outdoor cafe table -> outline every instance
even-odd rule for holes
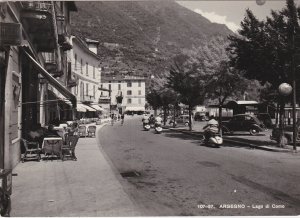
[[[47,155],[51,154],[51,156],[55,155],[60,158],[62,158],[62,151],[63,139],[60,137],[45,137],[43,141],[42,148],[45,155]]]

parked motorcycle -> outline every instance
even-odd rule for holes
[[[143,122],[143,126],[144,130],[148,131],[149,129],[150,131],[150,127],[151,128],[148,120],[144,120]]]
[[[223,139],[220,134],[212,134],[207,141],[206,139],[205,141],[205,136],[203,136],[202,143],[206,145],[207,146],[214,147],[218,147],[223,144]]]
[[[159,134],[162,132],[162,129],[163,131],[161,123],[156,123],[155,126],[155,131],[158,135]]]

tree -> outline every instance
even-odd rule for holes
[[[224,105],[224,103],[231,95],[231,97],[241,95],[245,90],[246,85],[247,87],[247,81],[241,74],[241,73],[232,67],[229,66],[229,62],[224,60],[225,61],[222,61],[219,67],[216,71],[214,75],[212,76],[208,82],[207,90],[208,96],[209,97],[213,99],[217,99],[218,100],[219,108],[219,128],[221,134],[222,132],[222,109]]]
[[[245,72],[245,76],[250,79],[256,79],[263,84],[268,83],[270,84],[269,90],[272,95],[275,91],[278,94],[277,90],[279,85],[284,82],[292,84],[293,78],[292,74],[293,68],[292,60],[295,53],[295,50],[292,42],[295,35],[299,34],[299,28],[300,8],[297,9],[293,0],[286,0],[286,7],[279,11],[271,11],[271,17],[268,17],[266,21],[259,21],[249,9],[246,11],[246,15],[244,19],[241,23],[241,30],[239,30],[239,35],[233,35],[229,37],[230,43],[229,50],[231,54],[231,65],[235,67],[239,70]],[[284,111],[284,100],[278,96],[280,100],[280,112]],[[297,77],[297,82],[300,82],[300,76]],[[280,125],[282,128],[282,119],[280,119]],[[291,100],[286,98],[285,100],[289,101]]]
[[[205,82],[205,73],[200,69],[202,69],[200,64],[195,62],[191,62],[191,60],[188,56],[184,55],[180,55],[174,58],[174,65],[171,66],[170,73],[167,78],[168,82],[167,83],[168,87],[172,89],[179,94],[179,101],[184,104],[188,106],[189,116],[189,130],[192,131],[192,121],[191,117],[193,108],[197,105],[202,103],[204,99],[206,83]]]

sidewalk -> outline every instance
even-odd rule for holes
[[[287,147],[283,148],[278,147],[276,142],[271,140],[270,141],[271,130],[262,133],[256,136],[252,136],[249,134],[241,134],[227,135],[223,136],[224,142],[232,143],[233,144],[237,144],[241,146],[251,147],[252,148],[270,151],[279,152],[293,152],[293,148],[290,144],[285,146]],[[197,136],[199,136],[203,134],[203,126],[207,123],[205,122],[198,122],[194,124],[193,129],[194,130],[190,131],[189,132],[188,127],[179,127],[173,128],[166,126],[165,128],[169,129],[172,131],[183,132],[181,133]],[[300,149],[298,146],[297,149]]]
[[[44,216],[78,216],[82,217],[95,216],[140,216],[140,213],[135,205],[125,192],[112,169],[101,150],[98,146],[96,138],[80,138],[76,148],[77,161],[68,160],[64,161],[58,160],[52,160],[38,162],[32,161],[18,164],[13,173],[18,175],[13,177],[12,206],[11,216]],[[104,125],[97,126],[97,131]]]

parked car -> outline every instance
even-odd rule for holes
[[[259,120],[263,122],[264,125],[268,128],[272,128],[274,127],[274,123],[273,125],[271,117],[268,113],[260,113],[255,116],[259,119]]]
[[[293,142],[293,125],[289,125],[284,127],[283,136],[284,137],[283,140],[284,144],[292,144]],[[280,129],[279,127],[274,127],[270,136],[271,141],[272,140],[275,140],[278,144],[280,141]],[[300,123],[298,120],[297,129],[296,143],[300,143],[300,129],[299,125]]]
[[[231,133],[235,132],[246,131],[250,133],[252,135],[256,135],[260,132],[266,131],[265,130],[265,126],[256,116],[248,114],[237,114],[239,115],[234,115],[230,120],[222,122],[223,129],[223,133]]]
[[[210,119],[205,115],[207,114],[203,113],[196,112],[194,118],[195,121],[207,121]]]
[[[175,118],[175,126],[179,124],[184,124],[182,125],[188,126],[189,124],[189,115],[181,115]],[[169,122],[169,125],[174,125],[174,121],[172,118]]]

